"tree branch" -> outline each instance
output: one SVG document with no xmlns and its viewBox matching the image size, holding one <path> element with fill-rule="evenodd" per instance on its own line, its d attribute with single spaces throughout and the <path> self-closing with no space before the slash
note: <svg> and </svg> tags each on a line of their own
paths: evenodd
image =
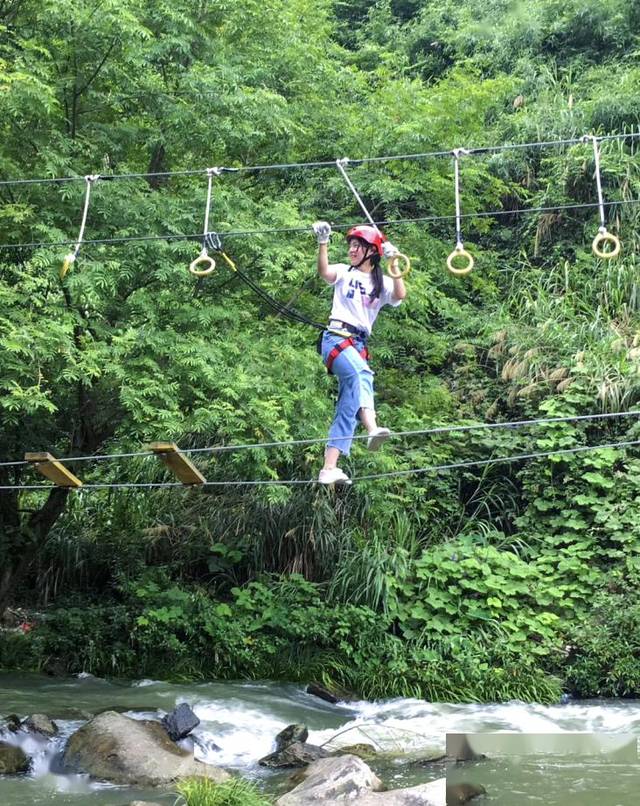
<svg viewBox="0 0 640 806">
<path fill-rule="evenodd" d="M 115 37 L 112 41 L 107 50 L 91 75 L 88 79 L 82 86 L 74 88 L 74 96 L 77 98 L 90 86 L 97 77 L 116 45 L 119 41 L 119 37 Z"/>
</svg>

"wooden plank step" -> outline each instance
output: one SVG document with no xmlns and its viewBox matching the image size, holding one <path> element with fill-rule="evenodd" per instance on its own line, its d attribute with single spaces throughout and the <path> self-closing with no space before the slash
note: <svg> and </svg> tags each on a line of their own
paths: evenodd
<svg viewBox="0 0 640 806">
<path fill-rule="evenodd" d="M 164 462 L 183 484 L 189 485 L 198 484 L 204 484 L 206 479 L 189 459 L 183 454 L 175 443 L 171 442 L 154 442 L 149 445 L 149 449 L 159 456 L 160 459 Z"/>
<path fill-rule="evenodd" d="M 26 461 L 30 463 L 44 476 L 55 483 L 58 486 L 64 487 L 79 488 L 83 486 L 83 482 L 67 469 L 62 462 L 58 460 L 51 454 L 47 452 L 27 452 L 24 457 Z"/>
</svg>

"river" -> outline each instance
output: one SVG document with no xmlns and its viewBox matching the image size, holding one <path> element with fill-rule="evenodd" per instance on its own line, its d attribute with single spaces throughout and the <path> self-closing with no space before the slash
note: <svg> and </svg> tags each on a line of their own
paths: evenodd
<svg viewBox="0 0 640 806">
<path fill-rule="evenodd" d="M 84 776 L 63 774 L 57 762 L 66 738 L 93 714 L 111 708 L 139 718 L 157 718 L 183 702 L 189 703 L 202 722 L 194 732 L 197 758 L 233 770 L 256 781 L 265 791 L 277 792 L 286 787 L 284 774 L 275 775 L 258 767 L 257 760 L 272 750 L 274 736 L 289 723 L 305 723 L 310 731 L 308 742 L 334 747 L 363 741 L 385 752 L 371 765 L 390 788 L 409 786 L 446 775 L 446 764 L 421 764 L 421 759 L 444 753 L 446 733 L 502 731 L 536 733 L 580 732 L 640 734 L 640 701 L 576 701 L 550 706 L 513 702 L 501 704 L 441 704 L 408 699 L 330 704 L 306 693 L 302 686 L 259 682 L 174 684 L 150 680 L 110 681 L 84 675 L 61 679 L 29 674 L 4 674 L 0 674 L 0 715 L 46 713 L 57 722 L 62 734 L 50 743 L 23 737 L 18 741 L 35 760 L 27 776 L 0 776 L 0 805 L 5 806 L 90 806 L 122 806 L 137 798 L 174 805 L 176 793 L 162 793 L 95 783 Z M 549 806 L 633 806 L 639 802 L 640 768 L 636 763 L 608 762 L 601 758 L 586 759 L 538 756 L 516 759 L 488 759 L 475 765 L 489 793 L 481 802 L 504 806 L 534 803 Z"/>
</svg>

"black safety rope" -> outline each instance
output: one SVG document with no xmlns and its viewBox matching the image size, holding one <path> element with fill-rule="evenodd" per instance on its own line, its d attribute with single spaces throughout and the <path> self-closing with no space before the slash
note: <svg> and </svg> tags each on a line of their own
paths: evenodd
<svg viewBox="0 0 640 806">
<path fill-rule="evenodd" d="M 294 322 L 308 325 L 316 329 L 323 331 L 326 329 L 326 325 L 321 324 L 310 319 L 303 314 L 278 300 L 272 296 L 259 285 L 247 274 L 239 268 L 235 262 L 230 261 L 234 271 L 243 282 L 274 311 L 280 315 Z M 224 254 L 223 250 L 222 239 L 218 233 L 211 231 L 204 236 L 204 244 L 207 248 Z"/>
</svg>

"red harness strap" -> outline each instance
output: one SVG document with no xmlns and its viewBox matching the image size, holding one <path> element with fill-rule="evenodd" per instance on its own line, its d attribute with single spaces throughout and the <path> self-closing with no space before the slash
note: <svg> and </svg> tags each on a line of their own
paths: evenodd
<svg viewBox="0 0 640 806">
<path fill-rule="evenodd" d="M 332 374 L 331 368 L 334 361 L 340 354 L 341 352 L 350 347 L 356 347 L 353 338 L 346 338 L 331 350 L 327 357 L 326 365 L 328 374 Z M 359 355 L 367 362 L 369 359 L 369 351 L 365 346 L 363 350 L 359 351 Z"/>
</svg>

